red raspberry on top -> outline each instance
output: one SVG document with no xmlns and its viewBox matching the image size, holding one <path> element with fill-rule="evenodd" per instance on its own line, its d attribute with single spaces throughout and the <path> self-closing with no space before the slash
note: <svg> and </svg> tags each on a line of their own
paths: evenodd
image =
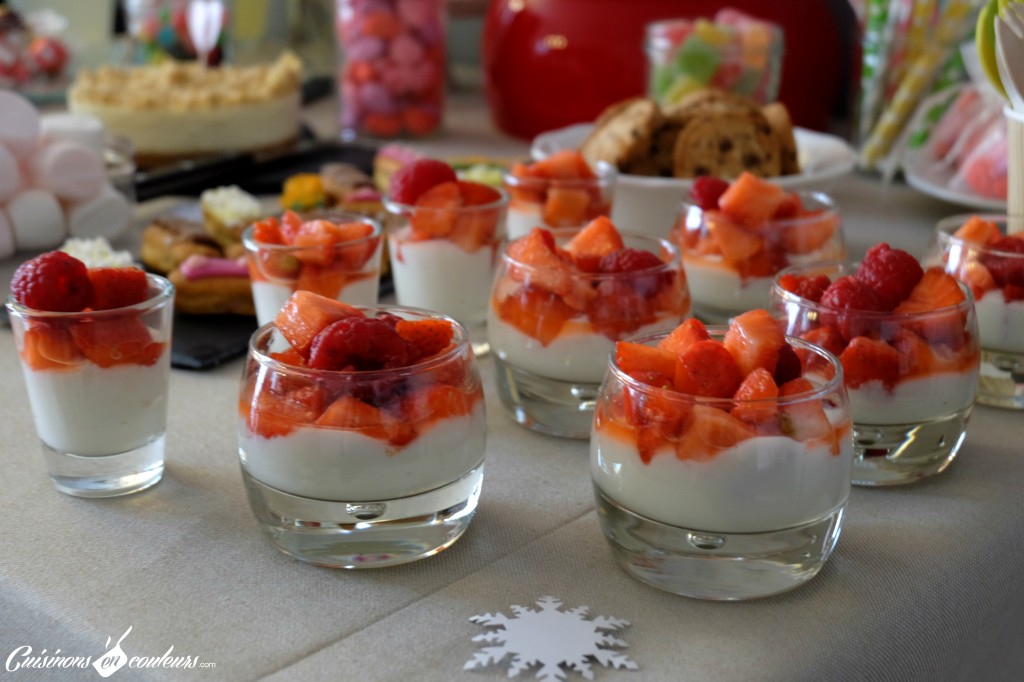
<svg viewBox="0 0 1024 682">
<path fill-rule="evenodd" d="M 317 369 L 369 371 L 407 366 L 410 352 L 407 342 L 401 337 L 393 326 L 383 319 L 352 316 L 333 322 L 321 331 L 312 341 L 308 362 L 310 367 Z"/>
<path fill-rule="evenodd" d="M 998 286 L 1004 287 L 1008 285 L 1024 286 L 1024 258 L 1001 254 L 1024 254 L 1024 239 L 1012 236 L 1001 236 L 989 244 L 990 249 L 999 253 L 994 253 L 983 256 L 982 262 L 989 270 Z"/>
<path fill-rule="evenodd" d="M 59 251 L 52 251 L 40 255 L 20 265 L 15 272 L 11 284 L 11 292 L 15 300 L 31 309 L 56 312 L 76 312 L 84 310 L 91 302 L 92 290 L 87 268 L 83 262 L 66 253 Z"/>
<path fill-rule="evenodd" d="M 605 255 L 600 261 L 599 271 L 606 273 L 615 273 L 639 271 L 663 266 L 664 262 L 655 254 L 651 252 L 628 247 Z"/>
<path fill-rule="evenodd" d="M 433 159 L 421 159 L 402 166 L 392 177 L 389 186 L 389 197 L 396 202 L 407 205 L 414 205 L 418 198 L 428 190 L 440 184 L 447 182 L 455 182 L 457 178 L 454 170 L 447 163 Z"/>
<path fill-rule="evenodd" d="M 720 197 L 729 187 L 729 183 L 722 179 L 709 176 L 700 176 L 694 180 L 690 192 L 690 196 L 693 202 L 703 210 L 713 210 L 719 208 L 718 202 Z"/>
<path fill-rule="evenodd" d="M 923 275 L 923 270 L 917 259 L 904 251 L 891 248 L 888 243 L 882 242 L 870 248 L 855 273 L 855 277 L 873 289 L 880 305 L 885 310 L 892 310 L 909 295 Z"/>
<path fill-rule="evenodd" d="M 820 302 L 822 306 L 848 312 L 840 315 L 822 314 L 822 321 L 830 324 L 837 323 L 845 339 L 849 340 L 856 336 L 862 335 L 872 328 L 874 323 L 857 313 L 882 311 L 882 307 L 873 289 L 853 275 L 846 275 L 836 279 L 822 295 Z"/>
</svg>

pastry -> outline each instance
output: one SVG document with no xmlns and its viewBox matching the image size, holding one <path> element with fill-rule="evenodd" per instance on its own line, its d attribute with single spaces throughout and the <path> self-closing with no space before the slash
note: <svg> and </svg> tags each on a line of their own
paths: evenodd
<svg viewBox="0 0 1024 682">
<path fill-rule="evenodd" d="M 191 255 L 180 266 L 169 273 L 168 278 L 175 286 L 175 308 L 180 312 L 192 314 L 233 314 L 255 316 L 255 309 L 245 256 L 235 259 Z"/>
<path fill-rule="evenodd" d="M 143 231 L 140 257 L 145 267 L 162 274 L 166 274 L 177 267 L 189 256 L 194 254 L 215 257 L 223 256 L 223 252 L 219 244 L 210 236 L 200 231 L 200 226 L 192 221 L 172 216 L 163 216 L 153 220 Z"/>
<path fill-rule="evenodd" d="M 256 197 L 234 185 L 205 190 L 200 196 L 199 201 L 204 221 L 204 229 L 224 248 L 240 242 L 242 232 L 251 224 L 263 216 L 263 211 L 259 201 Z"/>
</svg>

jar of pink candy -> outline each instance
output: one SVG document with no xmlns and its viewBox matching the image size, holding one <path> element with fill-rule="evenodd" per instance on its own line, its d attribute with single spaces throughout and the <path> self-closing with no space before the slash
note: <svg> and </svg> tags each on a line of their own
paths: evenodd
<svg viewBox="0 0 1024 682">
<path fill-rule="evenodd" d="M 341 135 L 348 140 L 363 136 L 378 138 L 419 137 L 433 134 L 441 125 L 445 85 L 445 43 L 446 35 L 444 0 L 337 0 L 336 28 L 339 53 L 338 84 Z"/>
</svg>

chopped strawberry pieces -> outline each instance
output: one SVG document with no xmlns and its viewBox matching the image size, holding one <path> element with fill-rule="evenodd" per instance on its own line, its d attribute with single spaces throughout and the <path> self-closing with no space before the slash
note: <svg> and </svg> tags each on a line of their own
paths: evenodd
<svg viewBox="0 0 1024 682">
<path fill-rule="evenodd" d="M 757 435 L 757 431 L 742 420 L 723 410 L 714 407 L 697 404 L 693 405 L 687 426 L 677 443 L 676 452 L 679 459 L 698 459 L 709 458 L 722 451 L 727 450 L 747 439 Z"/>
<path fill-rule="evenodd" d="M 104 368 L 127 364 L 142 365 L 152 365 L 160 358 L 164 350 L 165 344 L 154 341 L 147 327 L 138 318 L 118 318 L 81 321 L 71 326 L 71 335 L 74 342 L 84 357 L 98 366 Z"/>
<path fill-rule="evenodd" d="M 589 223 L 581 230 L 565 245 L 565 249 L 572 257 L 580 269 L 590 272 L 597 271 L 603 258 L 624 248 L 624 243 L 617 229 L 607 217 L 600 216 Z"/>
<path fill-rule="evenodd" d="M 532 286 L 523 286 L 514 293 L 499 301 L 497 312 L 500 318 L 526 335 L 536 339 L 546 346 L 556 339 L 567 322 L 577 314 L 576 310 L 568 306 L 560 296 L 549 291 Z"/>
<path fill-rule="evenodd" d="M 743 378 L 759 366 L 771 373 L 775 371 L 780 350 L 786 342 L 784 333 L 779 322 L 763 309 L 756 309 L 737 316 L 732 320 L 723 341 L 725 348 L 730 352 L 740 368 Z"/>
<path fill-rule="evenodd" d="M 718 178 L 710 176 L 700 176 L 694 180 L 690 190 L 690 197 L 695 204 L 705 211 L 719 208 L 719 200 L 722 195 L 729 187 L 728 181 Z"/>
<path fill-rule="evenodd" d="M 119 308 L 137 304 L 148 299 L 148 283 L 145 271 L 132 267 L 122 268 L 90 268 L 88 272 L 92 292 L 91 301 L 89 307 L 95 310 L 102 310 Z"/>
<path fill-rule="evenodd" d="M 443 183 L 455 182 L 457 178 L 455 172 L 449 164 L 435 159 L 420 159 L 402 166 L 392 177 L 389 184 L 389 195 L 395 201 L 402 204 L 411 205 L 415 204 L 422 195 L 433 187 Z"/>
<path fill-rule="evenodd" d="M 39 322 L 33 321 L 27 325 L 22 342 L 21 358 L 29 368 L 37 371 L 41 370 L 70 369 L 75 367 L 82 356 L 74 342 L 67 327 L 57 322 Z"/>
<path fill-rule="evenodd" d="M 779 278 L 778 285 L 783 289 L 815 303 L 820 302 L 822 296 L 832 282 L 826 275 L 809 276 L 787 273 Z"/>
<path fill-rule="evenodd" d="M 388 369 L 406 366 L 409 362 L 410 352 L 408 344 L 399 334 L 396 328 L 383 320 L 361 316 L 349 316 L 330 324 L 316 335 L 311 342 L 308 363 L 313 369 L 356 371 Z"/>
<path fill-rule="evenodd" d="M 621 341 L 616 344 L 614 357 L 616 365 L 624 372 L 631 375 L 647 373 L 652 373 L 662 378 L 657 380 L 657 383 L 663 383 L 666 378 L 671 383 L 676 371 L 677 357 L 675 353 L 659 348 L 632 342 Z M 652 383 L 650 380 L 644 383 Z"/>
<path fill-rule="evenodd" d="M 998 226 L 995 222 L 973 215 L 963 225 L 954 232 L 953 237 L 965 241 L 981 245 L 988 245 L 999 239 L 1002 235 Z"/>
<path fill-rule="evenodd" d="M 658 348 L 677 354 L 681 354 L 694 343 L 710 339 L 710 335 L 705 324 L 696 318 L 689 318 L 674 329 L 658 343 Z"/>
<path fill-rule="evenodd" d="M 928 311 L 957 306 L 962 303 L 965 297 L 963 292 L 958 285 L 956 279 L 937 268 L 929 268 L 923 275 L 919 281 L 906 298 L 893 310 L 898 313 L 912 313 Z"/>
<path fill-rule="evenodd" d="M 355 316 L 362 317 L 363 313 L 352 306 L 309 291 L 299 290 L 292 294 L 275 318 L 275 325 L 292 347 L 301 355 L 308 358 L 309 350 L 314 338 L 325 328 L 332 323 L 345 318 Z"/>
<path fill-rule="evenodd" d="M 770 220 L 786 199 L 786 191 L 779 186 L 755 176 L 747 171 L 734 180 L 719 198 L 718 205 L 721 211 L 743 226 L 755 228 Z"/>
<path fill-rule="evenodd" d="M 445 320 L 438 319 L 404 320 L 399 319 L 393 326 L 396 332 L 409 346 L 413 360 L 434 355 L 448 348 L 452 340 L 454 331 L 450 323 Z"/>
<path fill-rule="evenodd" d="M 704 397 L 731 398 L 743 380 L 740 367 L 729 350 L 720 342 L 713 340 L 695 342 L 678 356 L 673 384 L 676 390 L 683 393 Z"/>
<path fill-rule="evenodd" d="M 773 400 L 779 396 L 779 388 L 774 378 L 766 369 L 759 367 L 748 374 L 736 390 L 733 397 L 737 404 L 731 409 L 731 414 L 749 424 L 754 424 L 758 425 L 770 423 L 775 419 L 778 408 L 777 403 Z"/>
<path fill-rule="evenodd" d="M 860 336 L 852 340 L 840 356 L 840 361 L 843 366 L 846 385 L 852 388 L 857 388 L 870 381 L 880 381 L 887 389 L 891 389 L 900 378 L 900 353 L 894 348 L 883 341 Z"/>
</svg>

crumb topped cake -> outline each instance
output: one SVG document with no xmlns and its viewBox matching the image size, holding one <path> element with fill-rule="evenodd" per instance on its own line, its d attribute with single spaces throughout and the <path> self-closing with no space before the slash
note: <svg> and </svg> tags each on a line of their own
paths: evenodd
<svg viewBox="0 0 1024 682">
<path fill-rule="evenodd" d="M 79 72 L 68 94 L 70 110 L 98 116 L 110 132 L 130 138 L 135 145 L 138 163 L 143 166 L 225 152 L 261 151 L 286 145 L 297 139 L 299 133 L 301 63 L 293 53 L 285 52 L 273 63 L 244 67 L 224 66 L 217 68 L 205 68 L 195 62 L 173 62 L 128 68 L 108 66 Z"/>
</svg>

